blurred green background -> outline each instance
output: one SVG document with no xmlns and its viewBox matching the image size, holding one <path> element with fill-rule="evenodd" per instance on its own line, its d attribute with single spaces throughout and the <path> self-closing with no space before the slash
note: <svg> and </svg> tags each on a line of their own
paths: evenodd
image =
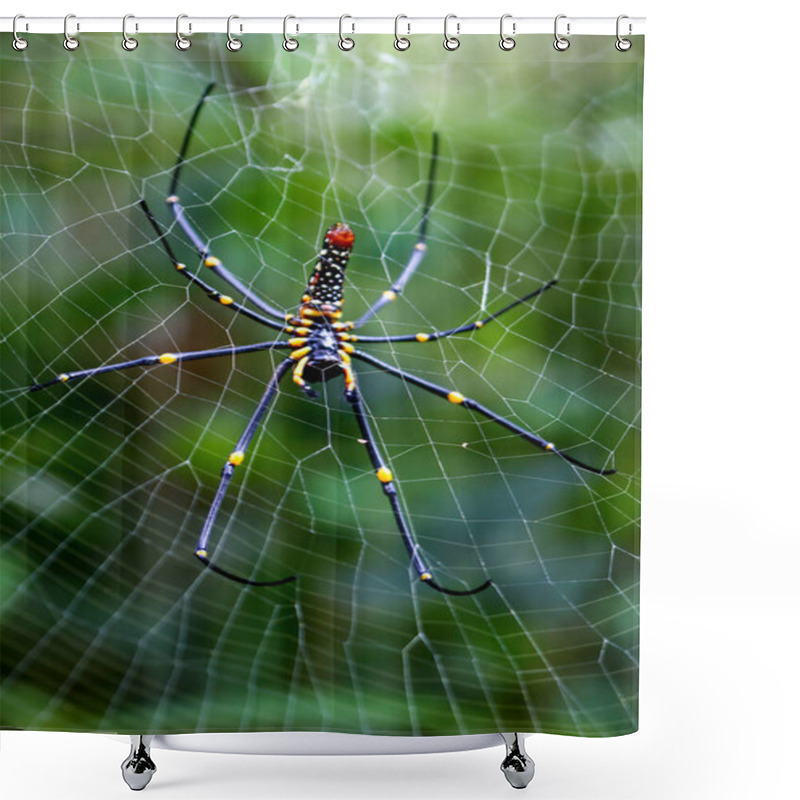
<svg viewBox="0 0 800 800">
<path fill-rule="evenodd" d="M 220 36 L 197 37 L 188 53 L 176 53 L 171 37 L 148 37 L 133 54 L 121 50 L 118 36 L 90 35 L 69 55 L 56 37 L 40 37 L 22 54 L 2 38 L 1 444 L 0 659 L 3 681 L 0 726 L 20 728 L 146 732 L 317 730 L 426 735 L 512 730 L 591 735 L 627 734 L 637 726 L 639 325 L 642 44 L 618 54 L 610 37 L 576 38 L 567 53 L 555 53 L 549 37 L 525 37 L 511 53 L 498 50 L 496 37 L 467 37 L 458 52 L 444 53 L 439 37 L 417 37 L 408 53 L 394 52 L 390 37 L 359 37 L 355 51 L 342 54 L 331 37 L 303 37 L 300 50 L 287 55 L 276 37 L 249 37 L 242 52 L 229 55 Z M 165 226 L 171 221 L 162 199 L 193 107 L 211 80 L 218 83 L 200 117 L 179 194 L 193 221 L 228 267 L 282 310 L 296 308 L 324 231 L 333 221 L 347 221 L 356 232 L 344 316 L 357 318 L 402 269 L 416 239 L 434 130 L 442 140 L 426 260 L 402 297 L 362 330 L 375 335 L 455 327 L 501 307 L 553 277 L 558 286 L 478 332 L 436 343 L 371 346 L 378 357 L 467 394 L 593 465 L 618 468 L 610 478 L 581 472 L 488 421 L 363 366 L 359 383 L 421 549 L 441 584 L 465 589 L 492 577 L 494 588 L 473 597 L 446 597 L 418 584 L 337 382 L 326 384 L 321 401 L 309 401 L 288 380 L 235 479 L 211 542 L 212 557 L 223 566 L 264 581 L 298 573 L 297 583 L 270 589 L 243 588 L 202 569 L 191 554 L 226 457 L 254 408 L 276 361 L 267 353 L 108 375 L 32 394 L 25 387 L 58 373 L 158 353 L 258 342 L 273 334 L 207 300 L 173 271 L 136 203 L 144 195 Z M 170 242 L 192 268 L 198 260 L 176 228 Z"/>
</svg>

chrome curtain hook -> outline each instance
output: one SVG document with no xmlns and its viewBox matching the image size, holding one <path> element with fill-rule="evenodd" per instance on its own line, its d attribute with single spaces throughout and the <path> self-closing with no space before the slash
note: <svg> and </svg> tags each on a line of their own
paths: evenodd
<svg viewBox="0 0 800 800">
<path fill-rule="evenodd" d="M 127 32 L 127 23 L 129 19 L 135 19 L 134 15 L 130 14 L 126 14 L 123 18 L 122 23 L 122 40 L 121 45 L 124 50 L 129 51 L 135 50 L 138 46 L 138 39 L 129 36 Z"/>
<path fill-rule="evenodd" d="M 506 35 L 504 29 L 506 19 L 512 19 L 512 14 L 503 14 L 500 19 L 500 37 L 499 46 L 502 50 L 507 51 L 514 49 L 516 42 L 512 36 Z M 516 34 L 516 24 L 512 22 L 512 33 Z"/>
<path fill-rule="evenodd" d="M 22 51 L 28 47 L 28 41 L 18 35 L 17 30 L 18 19 L 25 19 L 25 15 L 18 14 L 14 16 L 12 24 L 12 32 L 13 36 L 12 45 L 15 50 Z"/>
<path fill-rule="evenodd" d="M 232 15 L 228 17 L 227 24 L 227 39 L 226 46 L 229 51 L 236 52 L 242 48 L 243 44 L 242 40 L 237 38 L 233 37 L 231 30 L 231 24 L 234 19 L 239 19 L 238 15 Z"/>
<path fill-rule="evenodd" d="M 568 49 L 570 45 L 569 39 L 562 37 L 559 33 L 559 20 L 567 18 L 568 15 L 560 14 L 555 17 L 554 26 L 554 48 L 558 51 L 562 52 Z M 570 32 L 570 24 L 568 21 L 567 26 L 567 36 Z"/>
<path fill-rule="evenodd" d="M 283 49 L 288 52 L 292 52 L 298 49 L 299 45 L 299 41 L 295 38 L 290 37 L 288 34 L 288 24 L 289 20 L 293 20 L 297 18 L 291 14 L 284 17 L 283 26 Z"/>
<path fill-rule="evenodd" d="M 446 50 L 450 51 L 454 51 L 458 49 L 460 45 L 460 40 L 455 36 L 451 36 L 449 33 L 449 21 L 452 19 L 457 19 L 457 15 L 453 14 L 447 14 L 444 20 L 444 38 L 443 45 Z M 456 22 L 456 34 L 460 33 L 460 23 Z"/>
<path fill-rule="evenodd" d="M 64 36 L 63 47 L 69 51 L 74 51 L 79 47 L 79 43 L 78 39 L 70 35 L 68 30 L 69 20 L 76 18 L 76 14 L 67 14 L 64 19 Z M 76 32 L 80 27 L 76 25 Z"/>
<path fill-rule="evenodd" d="M 343 33 L 343 25 L 345 19 L 353 19 L 349 14 L 343 14 L 339 20 L 339 41 L 338 45 L 341 50 L 346 51 L 350 51 L 355 47 L 355 43 L 353 39 L 349 37 L 345 37 Z M 354 33 L 355 28 L 354 24 L 351 22 L 351 29 Z"/>
<path fill-rule="evenodd" d="M 176 19 L 176 40 L 175 45 L 178 50 L 185 51 L 191 46 L 191 40 L 183 36 L 180 29 L 181 20 L 188 18 L 188 14 L 179 14 Z"/>
<path fill-rule="evenodd" d="M 401 14 L 402 15 L 397 15 L 395 19 L 394 32 L 395 37 L 394 44 L 395 49 L 399 51 L 404 51 L 409 49 L 411 43 L 409 38 L 399 36 L 399 21 L 402 19 L 407 19 L 407 15 Z M 410 24 L 407 22 L 407 33 L 410 33 Z"/>
<path fill-rule="evenodd" d="M 625 52 L 631 49 L 632 43 L 630 39 L 624 38 L 621 35 L 621 20 L 630 18 L 626 15 L 621 15 L 617 17 L 616 26 L 616 39 L 615 46 L 618 51 Z M 628 25 L 628 34 L 631 34 L 632 27 L 630 23 Z"/>
</svg>

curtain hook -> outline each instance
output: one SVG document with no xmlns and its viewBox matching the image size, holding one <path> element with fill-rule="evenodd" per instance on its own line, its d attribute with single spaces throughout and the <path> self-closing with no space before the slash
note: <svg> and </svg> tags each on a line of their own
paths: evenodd
<svg viewBox="0 0 800 800">
<path fill-rule="evenodd" d="M 12 32 L 13 36 L 12 45 L 15 50 L 20 51 L 25 50 L 28 46 L 28 41 L 17 34 L 17 23 L 19 19 L 25 19 L 25 15 L 18 14 L 14 16 L 12 26 Z"/>
<path fill-rule="evenodd" d="M 457 15 L 453 14 L 447 14 L 444 20 L 444 38 L 443 45 L 446 50 L 450 51 L 454 51 L 458 49 L 460 45 L 460 40 L 455 36 L 450 36 L 448 30 L 450 19 L 457 19 Z M 460 33 L 460 23 L 456 22 L 456 34 Z"/>
<path fill-rule="evenodd" d="M 299 41 L 295 38 L 290 37 L 288 34 L 288 24 L 289 20 L 297 19 L 292 15 L 288 15 L 284 17 L 283 26 L 283 49 L 289 52 L 293 52 L 299 48 Z M 296 29 L 300 27 L 297 25 Z"/>
<path fill-rule="evenodd" d="M 407 19 L 406 15 L 402 14 L 396 16 L 394 30 L 395 39 L 394 44 L 395 49 L 399 51 L 404 51 L 409 49 L 411 43 L 409 38 L 399 36 L 399 21 L 402 19 Z M 407 23 L 408 33 L 410 33 L 410 24 Z"/>
<path fill-rule="evenodd" d="M 558 31 L 559 21 L 568 17 L 564 14 L 560 14 L 555 17 L 554 26 L 554 48 L 558 51 L 562 52 L 568 49 L 570 45 L 569 39 L 561 36 Z M 568 21 L 567 26 L 567 36 L 570 32 L 570 24 Z"/>
<path fill-rule="evenodd" d="M 620 33 L 621 26 L 620 24 L 623 19 L 629 19 L 628 15 L 621 15 L 617 17 L 616 26 L 616 39 L 615 46 L 618 51 L 625 52 L 631 49 L 632 44 L 631 39 L 623 38 Z M 628 34 L 631 34 L 632 27 L 630 23 L 628 25 Z"/>
<path fill-rule="evenodd" d="M 76 18 L 76 14 L 67 14 L 64 19 L 64 38 L 63 47 L 69 51 L 74 51 L 79 47 L 79 43 L 78 39 L 70 35 L 68 30 L 69 20 Z M 80 27 L 76 25 L 76 32 Z"/>
<path fill-rule="evenodd" d="M 507 51 L 514 49 L 516 42 L 514 38 L 505 34 L 504 29 L 505 21 L 512 18 L 512 14 L 503 14 L 500 19 L 500 37 L 499 46 L 502 50 Z M 516 24 L 512 22 L 512 33 L 516 33 Z"/>
<path fill-rule="evenodd" d="M 188 14 L 179 14 L 176 19 L 176 40 L 175 44 L 176 48 L 182 51 L 188 50 L 191 45 L 191 40 L 183 36 L 180 29 L 181 20 L 188 18 Z"/>
<path fill-rule="evenodd" d="M 231 29 L 231 24 L 234 19 L 239 19 L 238 15 L 232 15 L 228 17 L 227 24 L 227 39 L 226 46 L 229 51 L 236 52 L 240 50 L 243 46 L 242 40 L 232 36 Z M 240 30 L 241 32 L 241 25 Z"/>
<path fill-rule="evenodd" d="M 354 39 L 348 37 L 343 36 L 343 25 L 345 19 L 353 19 L 349 14 L 343 14 L 339 20 L 339 41 L 338 45 L 341 50 L 345 51 L 349 51 L 353 49 L 355 45 Z M 354 33 L 355 28 L 354 24 L 351 22 L 351 28 Z"/>
<path fill-rule="evenodd" d="M 135 50 L 138 46 L 138 39 L 129 36 L 127 32 L 127 23 L 129 19 L 135 19 L 134 15 L 130 14 L 126 14 L 123 18 L 122 23 L 122 41 L 121 45 L 123 49 L 129 52 Z"/>
</svg>

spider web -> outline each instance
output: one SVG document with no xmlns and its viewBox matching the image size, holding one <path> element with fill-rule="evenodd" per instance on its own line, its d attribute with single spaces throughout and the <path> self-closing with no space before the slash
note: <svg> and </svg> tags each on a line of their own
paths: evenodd
<svg viewBox="0 0 800 800">
<path fill-rule="evenodd" d="M 2 44 L 2 268 L 2 725 L 21 728 L 147 732 L 306 730 L 417 735 L 518 730 L 603 736 L 628 732 L 637 725 L 639 415 L 640 135 L 642 47 L 621 55 L 607 38 L 576 39 L 564 55 L 533 36 L 504 54 L 493 37 L 470 37 L 457 53 L 443 53 L 438 37 L 398 55 L 387 37 L 361 37 L 354 52 L 340 53 L 330 37 L 308 37 L 289 55 L 269 36 L 230 56 L 221 37 L 198 38 L 188 53 L 176 54 L 171 39 L 154 37 L 135 53 L 122 52 L 116 36 L 93 35 L 67 56 L 54 36 L 24 57 Z M 262 581 L 298 574 L 296 583 L 267 589 L 244 588 L 201 568 L 191 554 L 223 465 L 280 357 L 263 353 L 112 373 L 31 394 L 26 387 L 64 372 L 148 355 L 259 342 L 274 334 L 208 300 L 172 269 L 136 202 L 144 195 L 190 269 L 203 269 L 162 203 L 193 106 L 212 79 L 182 177 L 181 202 L 215 254 L 247 284 L 281 310 L 296 309 L 325 228 L 342 219 L 355 229 L 357 244 L 347 272 L 345 318 L 357 318 L 401 272 L 416 242 L 434 130 L 441 143 L 425 260 L 403 294 L 361 330 L 366 336 L 440 330 L 472 322 L 556 277 L 558 285 L 476 332 L 435 342 L 363 345 L 364 350 L 416 375 L 462 392 L 590 464 L 619 471 L 607 478 L 582 471 L 525 443 L 500 426 L 361 363 L 355 366 L 377 440 L 393 471 L 416 540 L 440 584 L 462 590 L 492 579 L 492 588 L 470 598 L 441 595 L 417 581 L 338 380 L 324 385 L 313 402 L 286 380 L 233 482 L 211 540 L 211 558 L 230 569 Z"/>
</svg>

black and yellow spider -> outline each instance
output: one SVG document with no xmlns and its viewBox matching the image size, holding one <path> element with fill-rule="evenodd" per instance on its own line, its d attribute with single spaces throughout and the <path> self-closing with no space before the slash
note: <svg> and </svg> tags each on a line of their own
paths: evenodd
<svg viewBox="0 0 800 800">
<path fill-rule="evenodd" d="M 187 218 L 177 196 L 180 175 L 199 113 L 214 84 L 208 86 L 195 107 L 174 170 L 167 202 L 176 221 L 201 256 L 203 264 L 244 298 L 251 308 L 218 291 L 178 261 L 165 234 L 143 199 L 140 204 L 176 270 L 214 301 L 265 326 L 287 334 L 289 338 L 248 345 L 179 353 L 165 353 L 110 365 L 64 373 L 51 380 L 31 386 L 33 392 L 55 384 L 123 369 L 169 364 L 267 350 L 283 349 L 291 351 L 274 371 L 257 406 L 223 468 L 221 478 L 198 539 L 194 554 L 209 569 L 231 580 L 254 586 L 274 586 L 296 580 L 296 575 L 270 581 L 254 581 L 227 571 L 208 559 L 209 538 L 236 467 L 244 461 L 249 444 L 277 392 L 280 381 L 291 371 L 295 383 L 310 397 L 317 397 L 311 385 L 344 376 L 345 398 L 351 406 L 376 475 L 391 506 L 401 536 L 418 577 L 431 588 L 450 595 L 471 595 L 490 587 L 491 580 L 463 592 L 438 585 L 420 553 L 399 501 L 393 476 L 378 447 L 363 406 L 353 365 L 354 358 L 459 406 L 481 414 L 534 445 L 588 471 L 605 476 L 616 470 L 594 468 L 557 449 L 552 443 L 510 421 L 454 389 L 443 387 L 386 363 L 355 347 L 362 344 L 397 342 L 423 343 L 482 328 L 485 324 L 554 286 L 554 279 L 481 320 L 447 330 L 395 336 L 358 336 L 353 333 L 402 292 L 426 253 L 426 234 L 438 156 L 438 139 L 435 133 L 417 244 L 399 277 L 356 322 L 341 322 L 345 271 L 354 242 L 354 233 L 348 225 L 339 222 L 328 229 L 297 313 L 285 315 L 258 296 L 214 257 Z"/>
</svg>

